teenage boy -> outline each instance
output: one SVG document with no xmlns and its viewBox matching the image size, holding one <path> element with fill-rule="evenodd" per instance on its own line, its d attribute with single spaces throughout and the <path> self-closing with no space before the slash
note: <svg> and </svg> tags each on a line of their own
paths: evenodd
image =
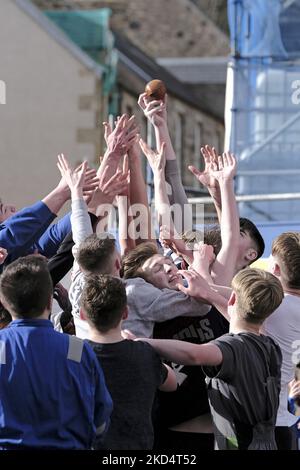
<svg viewBox="0 0 300 470">
<path fill-rule="evenodd" d="M 101 368 L 91 348 L 86 344 L 77 338 L 54 331 L 53 325 L 48 318 L 51 310 L 53 288 L 46 262 L 41 256 L 29 255 L 10 264 L 6 269 L 0 279 L 0 291 L 1 301 L 14 320 L 0 332 L 0 449 L 91 449 L 96 437 L 104 434 L 108 426 L 112 407 L 111 398 L 107 390 Z"/>
<path fill-rule="evenodd" d="M 295 348 L 299 341 L 300 337 L 300 233 L 294 232 L 287 232 L 280 235 L 273 241 L 272 248 L 272 255 L 270 261 L 270 272 L 276 276 L 281 282 L 284 292 L 284 297 L 283 302 L 270 318 L 267 319 L 263 326 L 262 332 L 271 337 L 278 343 L 281 349 L 283 358 L 281 372 L 281 385 L 280 402 L 278 412 L 275 432 L 277 445 L 279 450 L 291 450 L 294 446 L 293 426 L 298 419 L 288 411 L 288 384 L 293 379 L 295 366 L 299 360 L 297 356 Z"/>
<path fill-rule="evenodd" d="M 167 366 L 162 363 L 159 357 L 152 347 L 142 342 L 136 342 L 123 338 L 121 330 L 123 321 L 127 318 L 128 312 L 125 286 L 120 279 L 106 275 L 88 275 L 86 279 L 81 298 L 81 314 L 88 324 L 90 329 L 89 342 L 96 354 L 103 369 L 107 385 L 113 400 L 114 407 L 111 419 L 111 424 L 103 442 L 96 447 L 100 449 L 119 450 L 125 449 L 142 450 L 152 449 L 153 443 L 152 409 L 156 392 L 158 388 L 163 391 L 174 391 L 177 386 L 175 373 Z"/>
<path fill-rule="evenodd" d="M 275 434 L 275 424 L 279 400 L 281 355 L 280 347 L 270 338 L 259 333 L 264 320 L 282 303 L 283 291 L 280 283 L 272 274 L 256 269 L 245 268 L 235 276 L 232 283 L 233 291 L 228 303 L 228 311 L 230 318 L 230 332 L 204 345 L 191 344 L 185 341 L 142 339 L 152 345 L 161 356 L 178 364 L 195 365 L 202 365 L 207 378 L 209 400 L 214 423 L 215 445 L 217 449 L 276 449 Z M 195 297 L 199 296 L 198 281 L 199 275 L 191 270 L 183 273 L 189 284 L 188 289 L 182 286 L 181 290 Z"/>
</svg>

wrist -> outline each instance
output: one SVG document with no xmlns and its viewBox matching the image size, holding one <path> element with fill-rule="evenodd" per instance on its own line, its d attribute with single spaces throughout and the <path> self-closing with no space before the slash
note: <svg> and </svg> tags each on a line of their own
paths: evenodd
<svg viewBox="0 0 300 470">
<path fill-rule="evenodd" d="M 153 127 L 157 129 L 165 129 L 169 128 L 167 126 L 167 122 L 164 120 L 162 120 L 158 122 L 153 122 Z"/>
<path fill-rule="evenodd" d="M 72 188 L 71 191 L 71 196 L 72 200 L 75 199 L 81 199 L 83 196 L 83 189 L 81 188 Z"/>
<path fill-rule="evenodd" d="M 69 198 L 70 199 L 71 194 L 70 190 L 68 186 L 64 187 L 60 187 L 60 185 L 59 185 L 53 190 L 53 194 L 55 194 L 55 196 L 61 200 L 65 200 L 66 202 Z"/>
<path fill-rule="evenodd" d="M 108 160 L 115 161 L 119 161 L 122 155 L 120 154 L 122 153 L 115 150 L 110 150 L 108 147 L 104 155 L 103 160 L 107 161 Z"/>
<path fill-rule="evenodd" d="M 219 180 L 220 189 L 222 187 L 232 187 L 233 185 L 234 180 L 232 176 L 228 177 L 221 177 Z"/>
</svg>

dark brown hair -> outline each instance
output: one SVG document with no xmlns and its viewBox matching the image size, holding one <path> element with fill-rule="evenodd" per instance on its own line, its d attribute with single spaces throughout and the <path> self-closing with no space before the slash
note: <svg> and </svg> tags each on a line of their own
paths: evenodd
<svg viewBox="0 0 300 470">
<path fill-rule="evenodd" d="M 105 233 L 98 236 L 97 234 L 93 234 L 87 237 L 80 245 L 78 251 L 76 255 L 76 259 L 81 269 L 87 273 L 99 274 L 102 273 L 108 273 L 110 269 L 111 258 L 114 252 L 116 246 L 115 239 L 109 234 Z"/>
<path fill-rule="evenodd" d="M 96 328 L 100 332 L 104 333 L 117 326 L 120 322 L 122 318 L 122 315 L 127 304 L 126 291 L 123 282 L 118 278 L 106 275 L 88 275 L 85 284 L 81 297 L 81 306 L 88 319 Z"/>
<path fill-rule="evenodd" d="M 257 255 L 253 262 L 257 259 L 261 257 L 263 255 L 265 248 L 265 244 L 263 238 L 255 224 L 250 220 L 246 218 L 240 218 L 240 231 L 248 234 L 251 239 L 254 243 L 254 247 L 257 252 Z"/>
<path fill-rule="evenodd" d="M 34 255 L 30 255 L 25 257 L 22 257 L 10 264 L 4 271 L 0 279 L 0 290 L 1 300 L 9 312 L 19 318 L 35 318 L 41 315 L 48 306 L 53 292 L 53 287 L 51 277 L 48 269 L 47 262 L 44 258 Z"/>
</svg>

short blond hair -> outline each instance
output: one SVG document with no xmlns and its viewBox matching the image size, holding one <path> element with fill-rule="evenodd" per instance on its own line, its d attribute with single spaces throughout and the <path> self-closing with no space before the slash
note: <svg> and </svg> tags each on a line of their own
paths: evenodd
<svg viewBox="0 0 300 470">
<path fill-rule="evenodd" d="M 240 271 L 232 280 L 232 287 L 236 295 L 236 301 L 237 315 L 242 319 L 250 323 L 257 324 L 262 324 L 265 319 L 276 310 L 283 300 L 284 294 L 280 281 L 270 273 L 259 269 L 247 268 Z"/>
<path fill-rule="evenodd" d="M 285 232 L 280 235 L 274 239 L 272 246 L 272 256 L 274 256 L 279 265 L 281 272 L 281 276 L 282 280 L 288 288 L 300 289 L 300 232 Z"/>
</svg>

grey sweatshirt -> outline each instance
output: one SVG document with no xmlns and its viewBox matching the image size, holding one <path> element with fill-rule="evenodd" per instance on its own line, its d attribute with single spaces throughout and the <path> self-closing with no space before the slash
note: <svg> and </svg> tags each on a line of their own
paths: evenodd
<svg viewBox="0 0 300 470">
<path fill-rule="evenodd" d="M 129 330 L 135 335 L 139 337 L 152 337 L 155 322 L 163 322 L 179 316 L 200 316 L 205 315 L 210 311 L 211 306 L 202 303 L 190 297 L 179 291 L 173 290 L 167 288 L 163 289 L 159 289 L 141 278 L 134 278 L 125 280 L 129 314 L 128 319 L 123 322 L 122 328 Z"/>
</svg>

